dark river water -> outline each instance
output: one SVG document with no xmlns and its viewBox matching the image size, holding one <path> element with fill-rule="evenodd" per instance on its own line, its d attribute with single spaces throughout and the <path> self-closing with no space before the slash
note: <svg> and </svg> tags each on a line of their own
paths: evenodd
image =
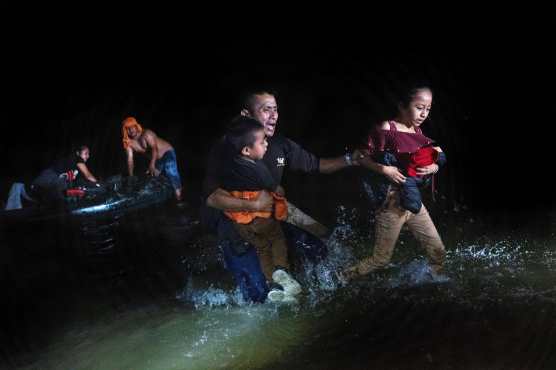
<svg viewBox="0 0 556 370">
<path fill-rule="evenodd" d="M 328 241 L 329 257 L 319 265 L 296 266 L 297 276 L 304 286 L 304 293 L 298 304 L 246 304 L 221 265 L 221 258 L 212 237 L 202 235 L 194 214 L 165 205 L 111 219 L 80 222 L 68 219 L 3 225 L 2 234 L 2 327 L 1 367 L 8 369 L 430 369 L 553 369 L 556 363 L 556 214 L 525 213 L 505 222 L 503 214 L 474 213 L 456 209 L 433 214 L 448 250 L 445 274 L 432 279 L 422 251 L 408 232 L 403 231 L 389 269 L 342 286 L 333 272 L 370 252 L 373 238 L 366 215 L 355 208 L 337 207 L 333 234 Z"/>
</svg>

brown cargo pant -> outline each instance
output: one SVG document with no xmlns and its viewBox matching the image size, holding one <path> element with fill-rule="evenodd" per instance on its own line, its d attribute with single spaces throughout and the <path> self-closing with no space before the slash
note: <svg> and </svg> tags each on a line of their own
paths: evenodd
<svg viewBox="0 0 556 370">
<path fill-rule="evenodd" d="M 279 221 L 273 218 L 266 218 L 256 217 L 250 224 L 239 224 L 235 223 L 236 229 L 241 237 L 255 247 L 263 273 L 268 281 L 272 281 L 272 274 L 277 266 L 289 269 L 286 238 L 283 232 Z"/>
<path fill-rule="evenodd" d="M 414 214 L 404 209 L 400 206 L 400 201 L 399 188 L 392 186 L 389 191 L 384 204 L 376 213 L 375 226 L 375 243 L 373 255 L 362 260 L 356 267 L 357 273 L 364 275 L 369 273 L 374 270 L 384 267 L 389 263 L 393 253 L 395 245 L 400 233 L 402 226 L 407 223 L 408 228 L 426 251 L 431 267 L 435 273 L 442 270 L 446 254 L 444 245 L 432 220 L 424 204 L 418 214 Z"/>
</svg>

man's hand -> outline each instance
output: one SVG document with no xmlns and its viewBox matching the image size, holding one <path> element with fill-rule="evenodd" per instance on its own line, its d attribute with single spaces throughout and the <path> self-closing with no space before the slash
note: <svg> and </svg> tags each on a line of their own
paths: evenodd
<svg viewBox="0 0 556 370">
<path fill-rule="evenodd" d="M 148 170 L 146 172 L 147 175 L 154 176 L 156 177 L 160 175 L 161 171 L 157 169 L 153 166 L 149 166 Z"/>
<path fill-rule="evenodd" d="M 275 193 L 276 193 L 281 196 L 284 197 L 285 197 L 285 192 L 284 188 L 280 185 L 279 185 L 276 190 Z"/>
<path fill-rule="evenodd" d="M 272 196 L 269 192 L 265 191 L 261 191 L 259 197 L 255 200 L 253 202 L 254 210 L 257 211 L 272 211 L 274 201 Z"/>
<path fill-rule="evenodd" d="M 360 163 L 359 161 L 363 158 L 367 156 L 366 154 L 358 149 L 355 149 L 351 155 L 351 159 L 352 165 L 360 166 Z"/>
</svg>

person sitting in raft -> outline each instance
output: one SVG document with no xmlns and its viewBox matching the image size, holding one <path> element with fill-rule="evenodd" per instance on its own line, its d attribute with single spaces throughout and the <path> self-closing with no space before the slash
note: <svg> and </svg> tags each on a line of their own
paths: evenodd
<svg viewBox="0 0 556 370">
<path fill-rule="evenodd" d="M 58 160 L 41 172 L 38 177 L 32 181 L 31 190 L 31 196 L 42 202 L 51 203 L 56 203 L 64 199 L 64 191 L 68 189 L 77 176 L 81 174 L 86 180 L 91 182 L 98 186 L 98 182 L 95 176 L 91 173 L 86 164 L 90 156 L 90 151 L 87 145 L 81 145 L 69 156 Z"/>
<path fill-rule="evenodd" d="M 222 177 L 222 188 L 237 198 L 249 200 L 256 199 L 263 190 L 269 191 L 274 199 L 273 212 L 263 211 L 224 211 L 225 215 L 232 220 L 239 235 L 246 241 L 254 246 L 269 287 L 267 298 L 271 302 L 295 300 L 294 296 L 301 292 L 301 285 L 289 274 L 288 251 L 287 242 L 279 221 L 284 221 L 287 217 L 288 208 L 283 190 L 274 179 L 266 166 L 261 160 L 265 155 L 268 144 L 265 137 L 264 128 L 258 121 L 248 117 L 240 116 L 232 124 L 225 136 L 225 143 L 231 152 Z"/>
</svg>

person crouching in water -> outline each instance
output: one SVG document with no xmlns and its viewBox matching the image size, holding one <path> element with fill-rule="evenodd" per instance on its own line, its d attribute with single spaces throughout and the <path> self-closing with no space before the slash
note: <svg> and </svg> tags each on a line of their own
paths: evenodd
<svg viewBox="0 0 556 370">
<path fill-rule="evenodd" d="M 235 228 L 242 239 L 255 247 L 261 267 L 269 286 L 268 300 L 272 302 L 283 301 L 295 301 L 294 296 L 301 292 L 301 286 L 288 272 L 289 266 L 286 240 L 279 221 L 287 218 L 288 209 L 283 190 L 274 179 L 266 166 L 261 160 L 265 154 L 268 146 L 263 127 L 258 121 L 248 117 L 240 116 L 233 122 L 225 137 L 226 146 L 230 153 L 228 162 L 224 167 L 222 179 L 222 188 L 237 198 L 249 200 L 256 199 L 262 190 L 270 191 L 274 199 L 273 212 L 231 211 L 224 212 L 234 223 Z"/>
<path fill-rule="evenodd" d="M 433 96 L 431 89 L 426 85 L 418 85 L 408 90 L 398 105 L 398 112 L 395 118 L 384 122 L 373 130 L 369 142 L 369 149 L 365 158 L 359 160 L 361 165 L 374 172 L 370 182 L 364 183 L 368 188 L 367 192 L 372 201 L 373 205 L 377 207 L 375 223 L 375 243 L 372 256 L 365 258 L 357 264 L 339 273 L 346 280 L 383 268 L 390 262 L 402 226 L 407 223 L 410 230 L 426 251 L 434 274 L 442 270 L 446 254 L 444 245 L 426 208 L 422 203 L 418 186 L 439 170 L 439 164 L 445 163 L 446 159 L 440 147 L 434 146 L 433 141 L 424 135 L 420 127 L 429 115 Z"/>
<path fill-rule="evenodd" d="M 64 191 L 69 188 L 72 183 L 80 173 L 87 181 L 97 184 L 98 182 L 95 176 L 91 173 L 86 164 L 90 156 L 90 149 L 85 145 L 81 145 L 69 156 L 58 160 L 40 173 L 38 177 L 33 180 L 31 187 L 31 196 L 38 199 L 41 203 L 53 205 L 58 204 L 64 199 Z"/>
<path fill-rule="evenodd" d="M 128 175 L 133 177 L 134 173 L 134 152 L 146 154 L 148 149 L 150 149 L 150 162 L 147 170 L 147 174 L 153 176 L 157 176 L 161 173 L 169 179 L 175 191 L 176 200 L 181 203 L 182 197 L 182 188 L 181 179 L 178 171 L 177 162 L 175 151 L 171 144 L 156 135 L 152 130 L 146 129 L 144 130 L 134 117 L 128 117 L 122 121 L 122 140 L 124 149 L 127 155 Z"/>
</svg>

